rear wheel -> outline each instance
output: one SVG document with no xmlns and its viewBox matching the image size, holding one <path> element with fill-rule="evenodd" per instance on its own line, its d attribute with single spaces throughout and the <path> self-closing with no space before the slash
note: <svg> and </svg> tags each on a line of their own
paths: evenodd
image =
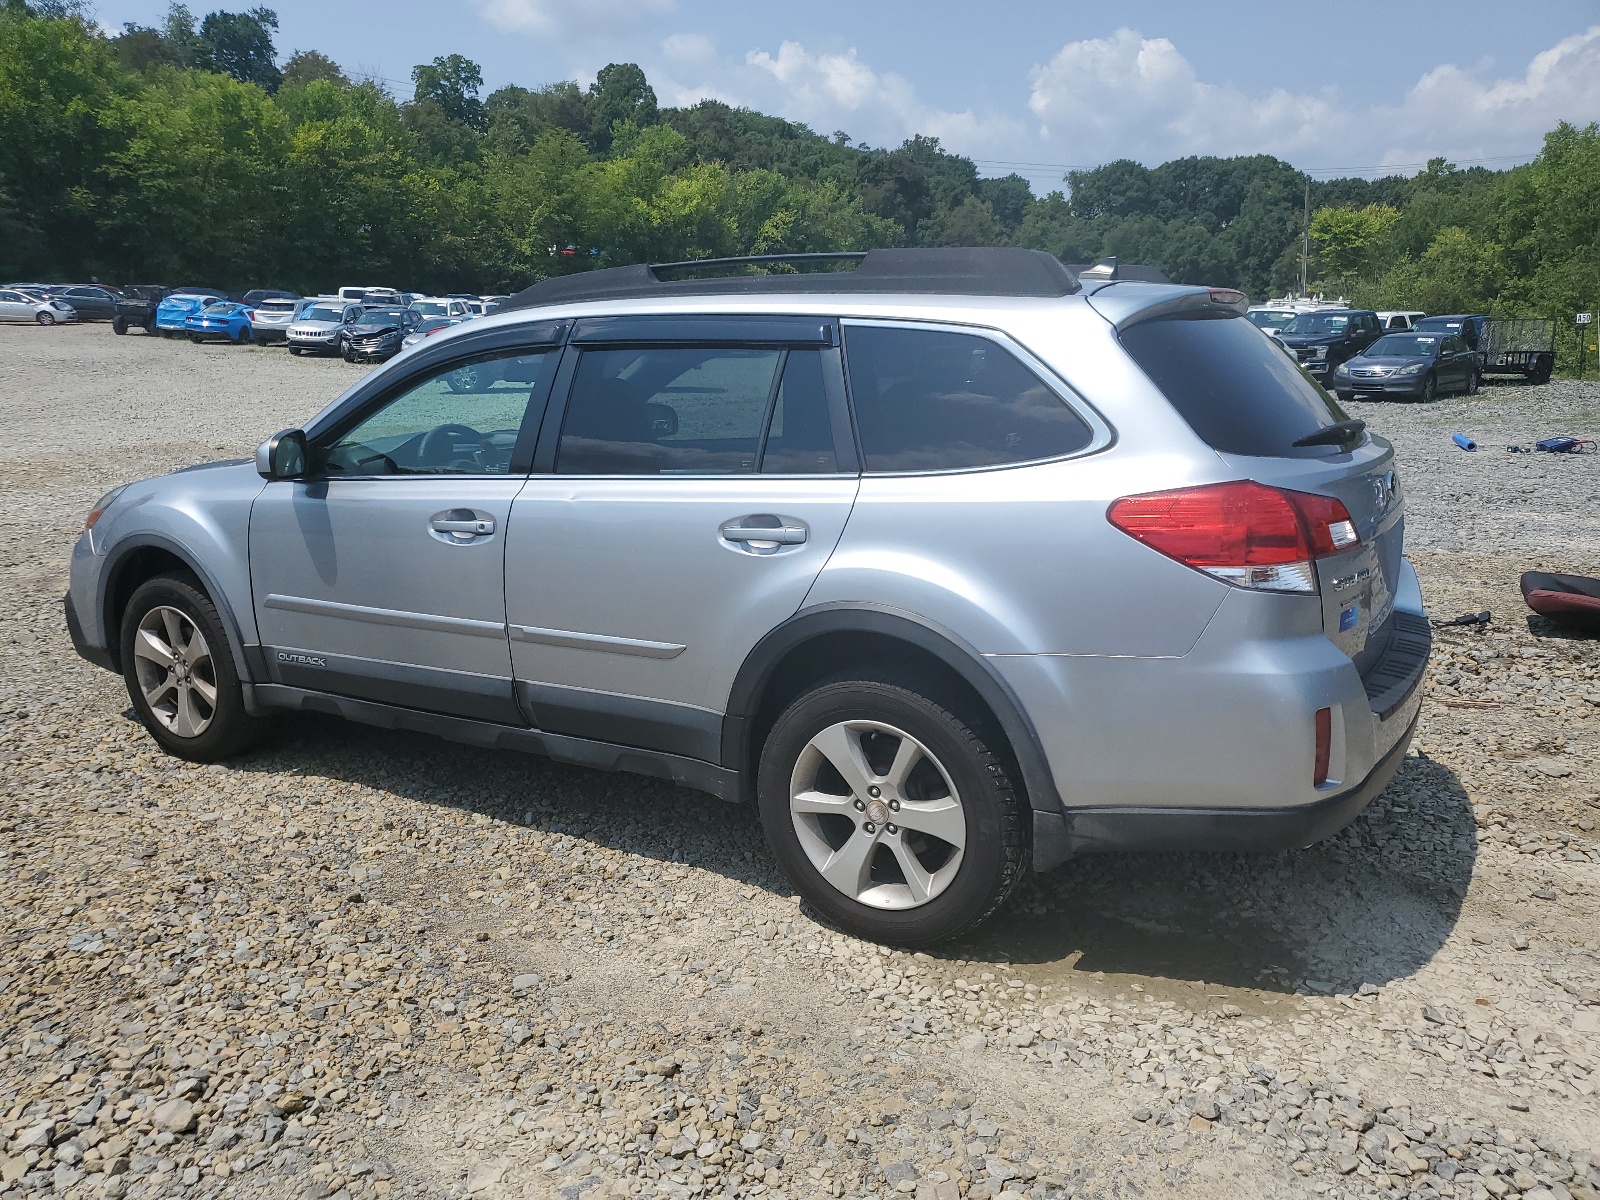
<svg viewBox="0 0 1600 1200">
<path fill-rule="evenodd" d="M 120 317 L 113 318 L 112 325 L 114 334 L 121 336 L 126 334 L 128 326 L 124 318 Z"/>
<path fill-rule="evenodd" d="M 252 344 L 253 340 L 253 336 L 251 328 L 246 324 L 241 329 L 234 343 L 243 346 Z"/>
<path fill-rule="evenodd" d="M 54 326 L 57 322 L 53 314 L 47 311 L 42 311 L 36 314 L 36 322 L 41 326 Z"/>
<path fill-rule="evenodd" d="M 833 680 L 799 697 L 777 720 L 763 747 L 758 776 L 758 804 L 767 841 L 786 876 L 820 914 L 859 937 L 914 947 L 947 940 L 977 927 L 1000 906 L 1023 876 L 1030 854 L 1027 806 L 1012 784 L 993 737 L 956 705 L 915 680 L 888 677 Z"/>
<path fill-rule="evenodd" d="M 245 712 L 242 690 L 218 612 L 192 575 L 176 574 L 156 577 L 141 585 L 129 600 L 121 625 L 121 660 L 127 690 L 137 715 L 153 738 L 168 752 L 193 761 L 210 762 L 228 757 L 257 742 L 266 729 L 265 722 Z"/>
<path fill-rule="evenodd" d="M 1481 376 L 1475 371 L 1469 374 L 1466 385 L 1465 394 L 1468 396 L 1474 396 L 1478 394 L 1481 384 Z"/>
<path fill-rule="evenodd" d="M 1341 404 L 1347 404 L 1353 401 L 1355 397 L 1355 393 L 1347 390 L 1336 390 L 1336 396 Z"/>
</svg>

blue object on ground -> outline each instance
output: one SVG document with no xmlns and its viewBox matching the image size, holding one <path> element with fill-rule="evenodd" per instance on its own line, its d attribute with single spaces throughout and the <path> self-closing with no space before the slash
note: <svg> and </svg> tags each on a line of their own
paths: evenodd
<svg viewBox="0 0 1600 1200">
<path fill-rule="evenodd" d="M 1478 445 L 1475 441 L 1460 432 L 1452 434 L 1452 441 L 1461 448 L 1468 451 L 1475 451 Z"/>
</svg>

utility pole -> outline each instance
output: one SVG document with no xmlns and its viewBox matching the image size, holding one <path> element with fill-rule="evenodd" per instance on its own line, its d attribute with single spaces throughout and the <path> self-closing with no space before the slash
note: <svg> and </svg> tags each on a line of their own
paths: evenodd
<svg viewBox="0 0 1600 1200">
<path fill-rule="evenodd" d="M 1309 226 L 1309 187 L 1310 181 L 1308 175 L 1305 180 L 1303 238 L 1300 277 L 1300 295 L 1304 300 L 1308 295 Z"/>
</svg>

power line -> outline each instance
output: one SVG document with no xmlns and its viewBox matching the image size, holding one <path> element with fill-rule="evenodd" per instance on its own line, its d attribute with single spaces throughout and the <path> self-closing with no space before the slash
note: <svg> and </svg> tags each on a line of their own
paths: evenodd
<svg viewBox="0 0 1600 1200">
<path fill-rule="evenodd" d="M 1311 176 L 1361 175 L 1371 172 L 1394 172 L 1426 169 L 1430 160 L 1411 163 L 1393 163 L 1301 169 L 1299 173 Z M 1082 171 L 1093 170 L 1106 164 L 1070 164 L 972 158 L 974 165 L 982 167 L 1013 167 L 1030 173 Z M 1528 153 L 1477 158 L 1451 160 L 1455 167 L 1507 162 L 1520 163 L 1530 161 L 1537 155 Z"/>
</svg>

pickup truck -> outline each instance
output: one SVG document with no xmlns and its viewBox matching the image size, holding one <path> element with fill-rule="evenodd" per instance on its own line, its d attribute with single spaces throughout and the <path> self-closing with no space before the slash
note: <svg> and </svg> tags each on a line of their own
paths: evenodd
<svg viewBox="0 0 1600 1200">
<path fill-rule="evenodd" d="M 1278 340 L 1291 350 L 1302 367 L 1320 383 L 1331 387 L 1335 367 L 1360 354 L 1382 334 L 1383 330 L 1376 313 L 1370 310 L 1338 309 L 1318 309 L 1298 313 L 1276 333 Z"/>
</svg>

